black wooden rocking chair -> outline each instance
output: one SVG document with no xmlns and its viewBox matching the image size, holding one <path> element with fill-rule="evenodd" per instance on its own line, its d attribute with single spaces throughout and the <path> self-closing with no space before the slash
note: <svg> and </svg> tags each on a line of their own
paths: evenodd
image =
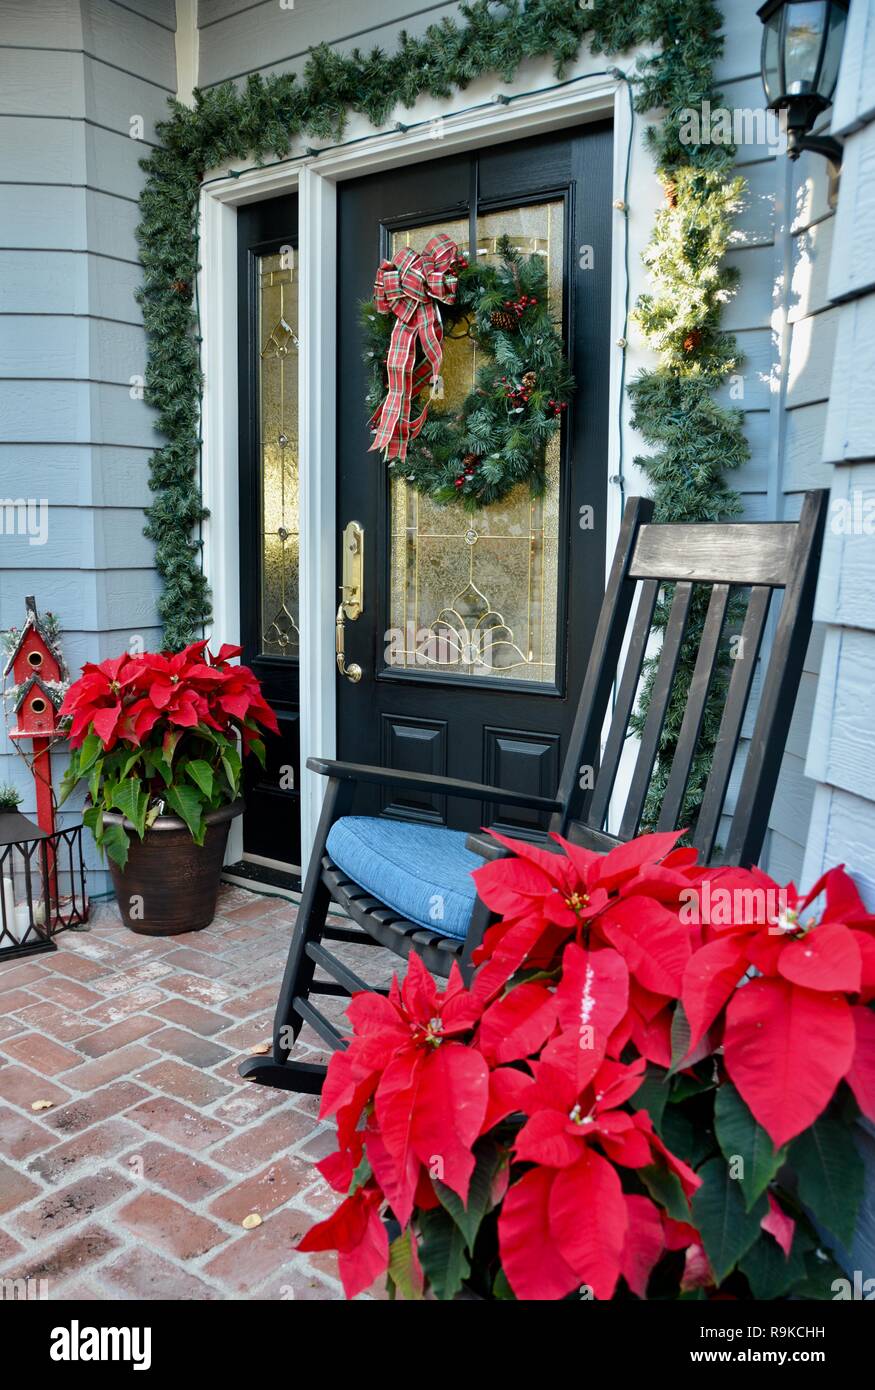
<svg viewBox="0 0 875 1390">
<path fill-rule="evenodd" d="M 557 794 L 551 799 L 451 779 L 312 758 L 307 766 L 329 779 L 276 1011 L 272 1056 L 248 1058 L 240 1075 L 282 1089 L 319 1093 L 326 1067 L 292 1059 L 290 1049 L 305 1022 L 333 1049 L 346 1046 L 342 1033 L 312 1002 L 312 996 L 345 996 L 370 986 L 326 948 L 325 941 L 384 946 L 403 957 L 416 950 L 431 971 L 445 977 L 455 959 L 470 977 L 471 955 L 493 918 L 475 894 L 470 869 L 505 852 L 493 840 L 437 827 L 350 815 L 357 783 L 374 783 L 534 809 L 549 815 L 549 827 L 590 849 L 607 850 L 638 833 L 697 584 L 709 586 L 710 593 L 684 715 L 657 825 L 662 830 L 678 826 L 733 591 L 750 590 L 726 692 L 720 727 L 693 839 L 703 861 L 711 858 L 719 830 L 725 839 L 722 862 L 749 867 L 760 854 L 808 643 L 828 493 L 814 490 L 805 496 L 799 523 L 652 524 L 652 502 L 637 497 L 627 502 Z M 635 702 L 654 611 L 662 585 L 673 585 L 670 610 L 647 714 L 617 836 L 604 829 Z M 744 768 L 728 827 L 721 819 L 773 592 L 785 591 Z M 600 741 L 636 591 L 640 594 L 605 745 Z M 347 912 L 349 927 L 325 924 L 332 899 Z M 584 768 L 594 768 L 594 779 L 580 777 Z"/>
</svg>

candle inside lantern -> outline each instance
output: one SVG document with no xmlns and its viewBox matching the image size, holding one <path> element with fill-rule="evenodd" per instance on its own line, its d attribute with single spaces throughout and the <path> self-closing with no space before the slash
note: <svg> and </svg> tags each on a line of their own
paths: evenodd
<svg viewBox="0 0 875 1390">
<path fill-rule="evenodd" d="M 3 914 L 3 923 L 8 933 L 3 939 L 3 946 L 8 947 L 17 944 L 18 940 L 16 929 L 16 909 L 15 905 L 13 883 L 11 878 L 4 876 L 2 882 Z"/>
<path fill-rule="evenodd" d="M 30 910 L 27 904 L 20 904 L 15 907 L 14 913 L 15 919 L 15 934 L 19 944 L 23 943 L 30 927 L 31 921 Z"/>
</svg>

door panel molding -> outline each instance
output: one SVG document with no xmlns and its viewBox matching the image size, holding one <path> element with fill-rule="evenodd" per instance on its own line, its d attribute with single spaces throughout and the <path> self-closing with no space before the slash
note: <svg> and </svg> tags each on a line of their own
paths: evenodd
<svg viewBox="0 0 875 1390">
<path fill-rule="evenodd" d="M 365 118 L 351 119 L 348 134 L 358 142 L 302 165 L 289 160 L 241 171 L 218 170 L 200 190 L 202 361 L 205 379 L 202 413 L 204 504 L 212 513 L 204 526 L 204 567 L 213 591 L 213 632 L 218 641 L 237 642 L 240 632 L 237 479 L 237 384 L 236 208 L 298 189 L 301 266 L 301 384 L 300 388 L 301 610 L 318 614 L 301 644 L 301 734 L 303 758 L 312 751 L 329 757 L 335 753 L 336 679 L 333 648 L 336 601 L 335 429 L 336 297 L 336 184 L 340 180 L 607 117 L 614 122 L 613 197 L 623 199 L 627 148 L 632 150 L 631 188 L 638 165 L 650 182 L 641 198 L 640 227 L 630 246 L 630 261 L 643 244 L 660 197 L 641 132 L 631 141 L 631 114 L 624 84 L 598 69 L 604 57 L 583 52 L 563 87 L 555 88 L 547 66 L 529 63 L 513 83 L 501 84 L 510 105 L 490 100 L 490 78 L 476 83 L 456 98 L 467 106 L 483 100 L 477 111 L 446 112 L 447 102 L 422 98 L 404 120 L 418 128 L 374 133 Z M 625 308 L 624 216 L 615 217 L 612 239 L 611 340 L 621 337 Z M 610 361 L 609 476 L 617 473 L 621 449 L 620 420 L 623 356 L 618 347 Z M 303 862 L 309 857 L 324 789 L 324 780 L 304 769 L 301 788 Z M 620 489 L 608 486 L 607 555 L 612 554 L 621 511 Z M 241 853 L 232 827 L 228 862 Z M 432 123 L 440 118 L 441 138 L 435 140 Z"/>
</svg>

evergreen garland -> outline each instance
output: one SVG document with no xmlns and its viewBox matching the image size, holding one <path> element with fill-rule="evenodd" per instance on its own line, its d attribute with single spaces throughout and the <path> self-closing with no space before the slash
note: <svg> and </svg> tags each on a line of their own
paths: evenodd
<svg viewBox="0 0 875 1390">
<path fill-rule="evenodd" d="M 725 486 L 723 474 L 748 457 L 739 412 L 720 408 L 713 391 L 738 362 L 734 342 L 719 329 L 721 307 L 734 284 L 723 264 L 731 216 L 742 187 L 731 171 L 734 150 L 727 146 L 682 144 L 679 113 L 721 99 L 713 87 L 713 66 L 722 49 L 721 12 L 713 0 L 597 0 L 583 7 L 577 0 L 475 0 L 461 6 L 462 23 L 444 19 L 418 39 L 402 33 L 396 52 L 340 53 L 322 45 L 311 52 L 303 75 L 251 76 L 240 90 L 230 83 L 197 94 L 194 109 L 173 102 L 171 118 L 159 126 L 160 146 L 142 162 L 148 177 L 141 199 L 140 246 L 145 280 L 139 295 L 149 342 L 146 397 L 159 411 L 158 426 L 167 441 L 152 458 L 150 485 L 155 493 L 145 532 L 156 542 L 156 564 L 164 585 L 159 606 L 168 646 L 179 649 L 209 618 L 209 591 L 200 566 L 199 412 L 201 380 L 193 287 L 198 267 L 197 218 L 198 188 L 206 170 L 236 159 L 284 158 L 296 137 L 340 141 L 350 111 L 382 125 L 398 102 L 410 107 L 422 96 L 444 98 L 490 72 L 509 82 L 524 59 L 552 56 L 558 77 L 586 40 L 594 52 L 621 53 L 641 43 L 659 48 L 634 74 L 636 110 L 663 114 L 647 136 L 667 195 L 647 257 L 655 288 L 638 303 L 637 318 L 646 339 L 660 353 L 657 368 L 642 373 L 629 387 L 636 426 L 655 453 L 635 460 L 651 481 L 658 520 L 718 519 L 738 513 L 738 498 Z M 689 665 L 683 665 L 666 724 L 648 812 L 659 802 L 684 706 Z M 714 732 L 713 698 L 688 801 L 694 814 Z"/>
<path fill-rule="evenodd" d="M 503 499 L 518 483 L 527 482 L 534 497 L 545 492 L 546 445 L 557 432 L 574 384 L 562 341 L 550 314 L 546 265 L 538 255 L 522 256 L 504 236 L 498 242 L 499 265 L 472 265 L 457 261 L 458 282 L 454 304 L 439 306 L 445 339 L 467 335 L 487 358 L 478 370 L 475 385 L 455 414 L 433 405 L 419 435 L 409 445 L 406 460 L 391 460 L 389 467 L 403 474 L 412 487 L 443 505 L 459 501 L 469 512 Z M 387 390 L 386 360 L 395 317 L 380 313 L 372 300 L 362 306 L 363 337 L 369 374 L 367 405 L 369 415 L 381 406 Z M 412 413 L 418 414 L 430 388 L 424 387 Z"/>
</svg>

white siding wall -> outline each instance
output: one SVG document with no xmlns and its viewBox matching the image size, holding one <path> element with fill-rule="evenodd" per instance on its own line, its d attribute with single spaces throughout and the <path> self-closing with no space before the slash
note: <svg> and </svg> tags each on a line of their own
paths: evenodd
<svg viewBox="0 0 875 1390">
<path fill-rule="evenodd" d="M 102 659 L 125 647 L 136 632 L 149 644 L 158 639 L 152 545 L 142 536 L 149 452 L 156 442 L 149 409 L 131 394 L 131 378 L 143 377 L 146 342 L 134 293 L 140 277 L 134 232 L 144 174 L 138 168 L 176 84 L 173 0 L 141 0 L 120 5 L 111 0 L 3 0 L 0 10 L 0 418 L 0 496 L 46 498 L 50 503 L 47 544 L 33 547 L 26 536 L 0 534 L 0 627 L 22 622 L 24 595 L 34 593 L 39 607 L 57 612 L 64 628 L 64 651 L 74 674 L 86 659 Z M 25 794 L 24 811 L 34 810 L 30 776 L 0 729 L 0 782 L 13 781 Z M 143 121 L 143 140 L 131 138 L 132 120 Z M 102 873 L 91 878 L 95 892 L 105 886 Z"/>
</svg>

